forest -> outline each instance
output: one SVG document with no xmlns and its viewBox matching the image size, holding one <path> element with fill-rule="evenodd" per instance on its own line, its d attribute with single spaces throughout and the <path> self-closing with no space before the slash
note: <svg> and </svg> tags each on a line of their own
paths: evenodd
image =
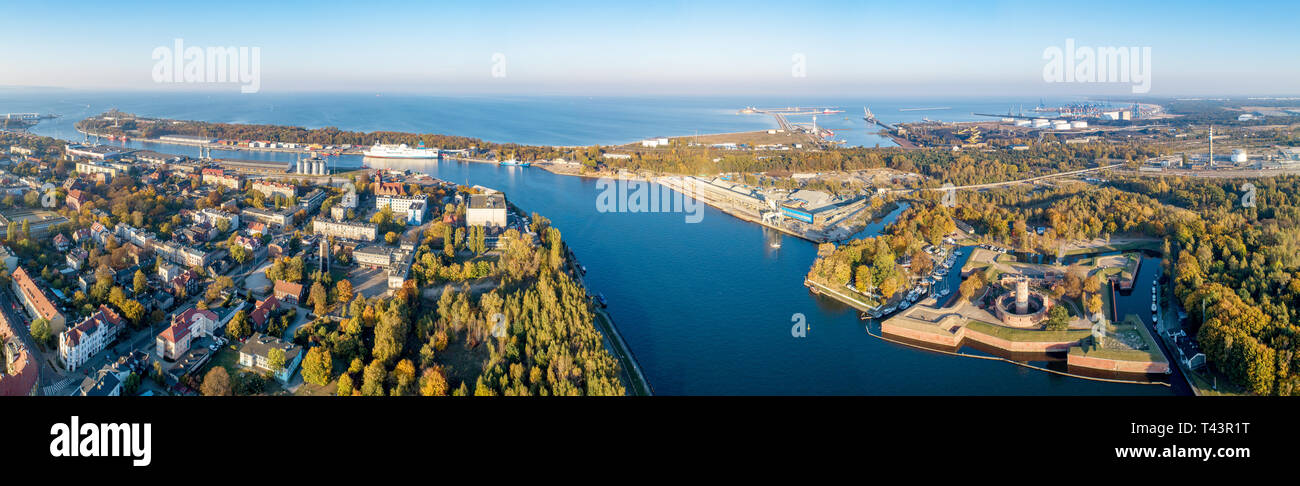
<svg viewBox="0 0 1300 486">
<path fill-rule="evenodd" d="M 571 278 L 560 233 L 545 218 L 534 215 L 533 230 L 545 236 L 539 246 L 513 228 L 503 235 L 504 247 L 490 256 L 479 234 L 465 235 L 461 228 L 448 234 L 449 226 L 430 227 L 417 248 L 415 278 L 391 298 L 351 298 L 351 287 L 343 288 L 341 279 L 332 293 L 322 288 L 320 296 L 331 295 L 344 309 L 342 322 L 317 321 L 298 330 L 296 340 L 311 347 L 302 367 L 305 381 L 323 386 L 338 377 L 338 396 L 431 395 L 624 395 L 618 362 L 607 351 L 595 326 L 592 305 L 584 289 Z M 431 290 L 436 293 L 435 301 L 426 297 Z M 472 284 L 488 282 L 487 289 Z"/>
</svg>

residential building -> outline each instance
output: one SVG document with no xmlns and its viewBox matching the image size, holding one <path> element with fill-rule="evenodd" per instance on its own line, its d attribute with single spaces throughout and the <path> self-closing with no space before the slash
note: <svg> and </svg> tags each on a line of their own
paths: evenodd
<svg viewBox="0 0 1300 486">
<path fill-rule="evenodd" d="M 389 207 L 393 213 L 400 215 L 406 220 L 407 224 L 416 225 L 423 224 L 428 204 L 427 196 L 419 195 L 421 196 L 376 196 L 376 209 L 381 209 L 384 207 Z"/>
<path fill-rule="evenodd" d="M 294 283 L 282 280 L 276 280 L 274 283 L 274 289 L 273 294 L 275 298 L 295 305 L 301 301 L 303 296 L 303 285 L 298 283 Z"/>
<path fill-rule="evenodd" d="M 258 180 L 251 183 L 251 190 L 260 192 L 268 198 L 273 198 L 277 195 L 283 196 L 286 200 L 296 196 L 296 187 L 290 184 L 267 180 Z"/>
<path fill-rule="evenodd" d="M 66 328 L 66 320 L 64 316 L 44 293 L 42 289 L 45 285 L 39 284 L 30 277 L 24 268 L 19 267 L 12 275 L 12 290 L 33 318 L 43 318 L 49 321 L 51 330 L 55 333 L 62 333 Z"/>
<path fill-rule="evenodd" d="M 96 354 L 104 349 L 115 340 L 123 327 L 124 321 L 116 312 L 101 303 L 98 310 L 73 327 L 59 334 L 58 343 L 59 355 L 66 369 L 70 371 L 74 371 Z"/>
<path fill-rule="evenodd" d="M 250 208 L 246 208 L 241 210 L 241 215 L 245 217 L 245 221 L 250 220 L 261 222 L 276 227 L 283 227 L 289 225 L 292 220 L 293 212 L 288 210 L 282 211 L 278 211 Z"/>
<path fill-rule="evenodd" d="M 207 208 L 195 213 L 193 217 L 196 223 L 205 223 L 216 227 L 218 221 L 225 221 L 229 226 L 228 231 L 237 230 L 240 226 L 240 222 L 239 215 L 211 208 Z"/>
<path fill-rule="evenodd" d="M 239 348 L 239 364 L 244 367 L 272 372 L 274 377 L 282 383 L 287 383 L 296 371 L 304 355 L 302 347 L 292 343 L 287 343 L 279 339 L 259 333 L 255 333 Z M 278 371 L 271 368 L 270 355 L 272 350 L 282 351 L 284 355 L 284 362 Z"/>
<path fill-rule="evenodd" d="M 0 313 L 0 345 L 2 345 L 3 363 L 0 367 L 0 396 L 32 396 L 36 394 L 40 370 L 40 363 L 25 346 L 22 341 L 15 336 L 14 323 L 9 322 L 5 313 Z"/>
<path fill-rule="evenodd" d="M 257 221 L 247 223 L 246 228 L 246 232 L 251 236 L 260 236 L 264 234 L 267 228 L 265 223 Z"/>
<path fill-rule="evenodd" d="M 378 228 L 376 224 L 361 222 L 353 222 L 333 221 L 319 217 L 314 219 L 312 224 L 314 233 L 316 234 L 354 240 L 367 241 L 373 241 L 377 239 Z"/>
<path fill-rule="evenodd" d="M 355 186 L 349 185 L 346 193 L 345 193 L 336 207 L 342 207 L 346 209 L 356 209 L 359 204 L 359 199 L 355 191 Z"/>
<path fill-rule="evenodd" d="M 191 342 L 196 338 L 211 335 L 217 326 L 218 316 L 210 311 L 191 308 L 173 317 L 170 326 L 156 337 L 156 356 L 175 360 L 189 351 Z"/>
<path fill-rule="evenodd" d="M 121 396 L 123 389 L 123 378 L 109 370 L 103 369 L 85 377 L 77 390 L 81 396 L 103 397 L 110 396 Z"/>
<path fill-rule="evenodd" d="M 74 248 L 66 254 L 65 259 L 69 267 L 75 270 L 81 270 L 88 256 L 88 252 L 81 248 Z"/>
<path fill-rule="evenodd" d="M 237 174 L 232 172 L 228 172 L 223 169 L 217 168 L 205 168 L 201 170 L 202 182 L 208 184 L 223 186 L 233 190 L 239 190 L 242 185 L 243 178 Z"/>
<path fill-rule="evenodd" d="M 163 264 L 158 266 L 157 271 L 158 277 L 164 282 L 170 282 L 178 276 L 182 270 L 181 268 L 170 264 Z"/>
<path fill-rule="evenodd" d="M 73 189 L 68 191 L 65 201 L 66 205 L 74 210 L 79 211 L 83 205 L 89 200 L 89 196 L 84 191 Z"/>
<path fill-rule="evenodd" d="M 274 294 L 273 296 L 258 302 L 253 311 L 248 315 L 253 328 L 259 332 L 267 330 L 269 320 L 274 313 L 280 308 L 280 301 Z"/>
<path fill-rule="evenodd" d="M 298 209 L 305 211 L 306 214 L 310 214 L 316 211 L 328 197 L 327 193 L 319 189 L 316 189 L 299 199 L 298 204 Z"/>
<path fill-rule="evenodd" d="M 507 225 L 507 206 L 504 194 L 496 193 L 492 194 L 479 194 L 471 195 L 469 205 L 466 211 L 466 224 L 470 226 L 479 226 L 503 228 Z"/>
</svg>

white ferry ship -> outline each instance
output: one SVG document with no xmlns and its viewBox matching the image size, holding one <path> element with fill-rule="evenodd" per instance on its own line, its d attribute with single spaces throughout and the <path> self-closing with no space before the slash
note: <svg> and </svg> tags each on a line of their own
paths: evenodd
<svg viewBox="0 0 1300 486">
<path fill-rule="evenodd" d="M 412 148 L 405 144 L 397 145 L 386 145 L 377 143 L 369 149 L 363 151 L 364 157 L 381 158 L 414 159 L 436 159 L 440 157 L 438 148 L 426 148 L 422 141 L 416 148 Z"/>
</svg>

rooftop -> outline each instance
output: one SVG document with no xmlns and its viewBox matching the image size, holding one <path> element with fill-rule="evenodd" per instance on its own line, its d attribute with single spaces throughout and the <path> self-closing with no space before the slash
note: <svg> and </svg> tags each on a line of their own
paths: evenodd
<svg viewBox="0 0 1300 486">
<path fill-rule="evenodd" d="M 505 195 L 498 193 L 492 194 L 476 194 L 470 196 L 469 209 L 495 209 L 499 208 L 504 209 L 506 205 Z"/>
</svg>

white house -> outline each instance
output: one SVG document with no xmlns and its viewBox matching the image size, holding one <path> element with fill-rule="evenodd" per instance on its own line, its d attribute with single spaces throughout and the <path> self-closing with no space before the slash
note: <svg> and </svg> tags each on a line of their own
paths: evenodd
<svg viewBox="0 0 1300 486">
<path fill-rule="evenodd" d="M 75 326 L 59 334 L 59 355 L 65 366 L 69 371 L 74 371 L 96 354 L 104 349 L 115 340 L 122 326 L 123 321 L 120 316 L 109 308 L 101 304 L 98 311 L 85 319 Z"/>
</svg>

